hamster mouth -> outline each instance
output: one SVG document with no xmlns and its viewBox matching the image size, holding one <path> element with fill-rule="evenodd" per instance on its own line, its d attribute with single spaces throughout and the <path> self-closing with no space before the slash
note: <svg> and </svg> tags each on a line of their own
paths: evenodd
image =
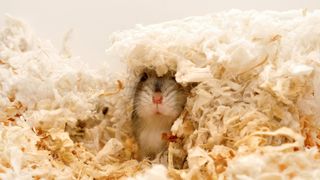
<svg viewBox="0 0 320 180">
<path fill-rule="evenodd" d="M 162 111 L 163 110 L 160 110 L 159 104 L 155 104 L 155 106 L 153 108 L 153 114 L 159 116 L 160 115 L 164 115 Z"/>
<path fill-rule="evenodd" d="M 157 104 L 155 108 L 154 113 L 156 115 L 162 115 L 162 113 L 160 111 L 158 104 Z"/>
<path fill-rule="evenodd" d="M 158 111 L 156 111 L 155 114 L 158 115 L 163 115 Z"/>
</svg>

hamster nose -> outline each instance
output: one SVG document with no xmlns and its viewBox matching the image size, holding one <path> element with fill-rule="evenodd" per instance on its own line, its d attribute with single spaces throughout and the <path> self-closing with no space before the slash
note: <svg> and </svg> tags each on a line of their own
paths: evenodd
<svg viewBox="0 0 320 180">
<path fill-rule="evenodd" d="M 163 97 L 161 93 L 157 92 L 155 92 L 152 98 L 153 103 L 156 104 L 162 104 Z"/>
</svg>

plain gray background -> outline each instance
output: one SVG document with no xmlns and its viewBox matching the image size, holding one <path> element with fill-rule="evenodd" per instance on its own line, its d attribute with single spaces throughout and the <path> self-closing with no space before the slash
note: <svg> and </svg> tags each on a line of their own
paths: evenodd
<svg viewBox="0 0 320 180">
<path fill-rule="evenodd" d="M 249 10 L 253 9 L 260 10 L 271 10 L 284 11 L 292 9 L 316 9 L 320 7 L 320 0 L 314 0 L 305 1 L 301 0 L 224 0 L 220 1 L 216 0 L 93 0 L 89 1 L 79 0 L 6 0 L 8 1 L 1 0 L 0 5 L 0 27 L 4 22 L 4 15 L 7 13 L 15 17 L 22 19 L 30 25 L 39 37 L 43 39 L 50 39 L 59 50 L 62 45 L 62 40 L 65 33 L 72 28 L 73 32 L 70 45 L 71 45 L 73 55 L 80 56 L 82 60 L 88 62 L 91 67 L 97 67 L 103 62 L 107 61 L 113 71 L 119 71 L 123 66 L 119 62 L 106 58 L 105 53 L 105 49 L 109 46 L 108 37 L 112 32 L 134 27 L 135 23 L 144 25 L 191 16 L 200 15 L 233 9 Z"/>
</svg>

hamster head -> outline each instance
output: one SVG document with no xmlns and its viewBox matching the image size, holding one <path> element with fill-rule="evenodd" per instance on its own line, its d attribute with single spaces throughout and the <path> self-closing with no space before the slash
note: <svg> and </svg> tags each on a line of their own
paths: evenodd
<svg viewBox="0 0 320 180">
<path fill-rule="evenodd" d="M 146 72 L 143 73 L 137 86 L 134 102 L 134 109 L 137 116 L 141 118 L 146 120 L 159 119 L 167 119 L 168 121 L 172 121 L 176 119 L 180 114 L 184 107 L 186 100 L 187 94 L 183 87 L 175 81 L 174 77 L 168 74 L 161 77 L 158 77 L 155 72 Z"/>
</svg>

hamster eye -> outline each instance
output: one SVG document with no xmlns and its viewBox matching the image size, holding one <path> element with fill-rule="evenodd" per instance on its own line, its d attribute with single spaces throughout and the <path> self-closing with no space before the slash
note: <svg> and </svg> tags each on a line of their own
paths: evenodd
<svg viewBox="0 0 320 180">
<path fill-rule="evenodd" d="M 106 115 L 108 112 L 109 108 L 108 107 L 104 107 L 102 110 L 103 115 Z"/>
<path fill-rule="evenodd" d="M 148 78 L 148 77 L 147 73 L 143 73 L 143 74 L 140 80 L 142 82 L 146 81 Z"/>
</svg>

